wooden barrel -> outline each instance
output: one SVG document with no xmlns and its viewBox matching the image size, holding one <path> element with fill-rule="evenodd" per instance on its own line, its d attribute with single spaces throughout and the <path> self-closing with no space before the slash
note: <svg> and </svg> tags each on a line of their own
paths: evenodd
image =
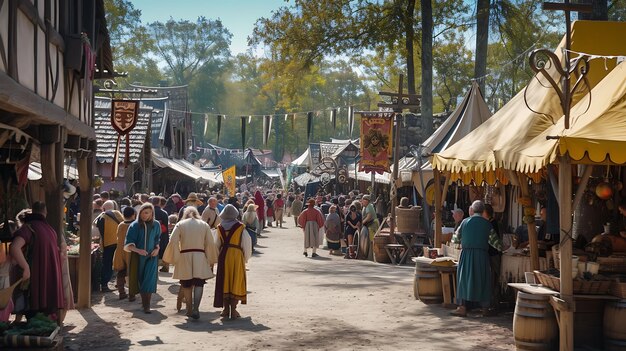
<svg viewBox="0 0 626 351">
<path fill-rule="evenodd" d="M 357 259 L 367 259 L 368 257 L 370 248 L 369 231 L 364 227 L 359 233 L 355 233 L 354 241 L 357 245 Z"/>
<path fill-rule="evenodd" d="M 390 239 L 389 240 L 389 235 L 382 235 L 378 234 L 380 235 L 375 236 L 373 242 L 373 248 L 372 246 L 374 261 L 378 263 L 391 263 L 390 259 L 385 249 L 385 245 L 389 243 Z"/>
<path fill-rule="evenodd" d="M 549 302 L 549 296 L 541 295 L 535 295 L 519 292 L 518 293 L 513 322 L 513 333 L 517 350 L 554 350 L 558 337 L 558 327 L 554 311 Z"/>
<path fill-rule="evenodd" d="M 626 350 L 626 299 L 617 301 L 610 301 L 605 304 L 603 322 L 604 328 L 605 350 Z"/>
<path fill-rule="evenodd" d="M 441 280 L 441 277 L 437 269 L 429 265 L 416 264 L 415 270 L 414 287 L 414 297 L 426 304 L 443 303 L 443 292 Z"/>
</svg>

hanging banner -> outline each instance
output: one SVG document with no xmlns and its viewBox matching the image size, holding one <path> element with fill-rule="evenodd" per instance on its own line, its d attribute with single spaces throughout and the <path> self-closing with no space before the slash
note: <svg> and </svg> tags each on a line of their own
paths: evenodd
<svg viewBox="0 0 626 351">
<path fill-rule="evenodd" d="M 313 112 L 308 112 L 307 115 L 307 140 L 310 141 L 310 138 L 312 130 L 313 124 Z"/>
<path fill-rule="evenodd" d="M 233 166 L 222 172 L 222 175 L 224 183 L 224 187 L 227 192 L 228 196 L 235 196 L 236 192 L 236 170 L 235 166 Z"/>
<path fill-rule="evenodd" d="M 350 106 L 349 105 L 347 115 L 348 113 L 348 131 L 350 138 L 351 140 L 352 138 L 352 137 L 354 126 L 354 111 L 352 106 Z"/>
<path fill-rule="evenodd" d="M 361 157 L 359 165 L 359 171 L 382 173 L 390 171 L 390 159 L 392 155 L 392 146 L 393 112 L 360 112 L 361 116 L 360 153 Z"/>
<path fill-rule="evenodd" d="M 125 135 L 126 137 L 126 146 L 124 164 L 125 169 L 128 165 L 130 156 L 130 132 L 136 126 L 139 107 L 139 100 L 119 100 L 113 99 L 111 105 L 111 124 L 118 134 L 118 136 L 111 171 L 111 180 L 115 180 L 118 173 L 119 164 L 119 152 L 121 137 Z"/>
<path fill-rule="evenodd" d="M 205 113 L 204 116 L 204 126 L 203 135 L 204 139 L 207 139 L 208 137 L 207 132 L 208 134 L 208 114 Z"/>
<path fill-rule="evenodd" d="M 221 129 L 222 115 L 217 115 L 217 140 L 216 144 L 219 144 L 220 136 Z"/>
<path fill-rule="evenodd" d="M 247 117 L 243 116 L 241 118 L 241 129 L 242 145 L 242 149 L 245 149 L 246 133 L 246 121 Z"/>
<path fill-rule="evenodd" d="M 270 134 L 271 130 L 272 118 L 274 116 L 267 115 L 263 117 L 263 145 L 265 145 L 266 147 Z"/>
</svg>

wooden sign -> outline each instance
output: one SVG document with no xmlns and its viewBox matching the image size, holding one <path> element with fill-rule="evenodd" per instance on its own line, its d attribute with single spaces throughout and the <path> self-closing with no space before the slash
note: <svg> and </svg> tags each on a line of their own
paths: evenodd
<svg viewBox="0 0 626 351">
<path fill-rule="evenodd" d="M 139 101 L 133 100 L 112 100 L 111 123 L 115 130 L 121 135 L 126 135 L 136 126 L 139 107 Z"/>
<path fill-rule="evenodd" d="M 111 107 L 111 124 L 118 134 L 118 136 L 111 171 L 111 179 L 114 180 L 118 173 L 119 163 L 119 151 L 121 136 L 126 136 L 126 147 L 124 163 L 125 169 L 128 165 L 130 156 L 130 133 L 137 123 L 140 100 L 112 100 Z"/>
</svg>

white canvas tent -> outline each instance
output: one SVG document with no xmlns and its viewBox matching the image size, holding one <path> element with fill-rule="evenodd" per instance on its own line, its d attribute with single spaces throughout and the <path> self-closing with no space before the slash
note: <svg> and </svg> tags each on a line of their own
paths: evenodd
<svg viewBox="0 0 626 351">
<path fill-rule="evenodd" d="M 491 113 L 484 99 L 477 83 L 473 82 L 471 87 L 461 103 L 455 110 L 433 134 L 421 144 L 422 148 L 424 154 L 428 155 L 441 152 L 464 137 L 491 117 Z M 404 178 L 404 173 L 412 171 L 413 184 L 423 197 L 422 191 L 433 177 L 433 169 L 430 161 L 426 161 L 421 168 L 421 177 L 419 171 L 412 169 L 400 169 L 400 175 Z"/>
<path fill-rule="evenodd" d="M 312 168 L 312 163 L 311 152 L 310 148 L 306 148 L 308 149 L 300 156 L 296 159 L 290 163 L 291 166 Z"/>
</svg>

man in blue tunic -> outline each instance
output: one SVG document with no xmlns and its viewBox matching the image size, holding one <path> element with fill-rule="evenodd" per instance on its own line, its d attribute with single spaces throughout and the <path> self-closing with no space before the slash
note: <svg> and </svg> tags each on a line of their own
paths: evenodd
<svg viewBox="0 0 626 351">
<path fill-rule="evenodd" d="M 472 203 L 471 208 L 473 214 L 462 221 L 455 235 L 454 242 L 461 245 L 462 249 L 457 270 L 457 302 L 459 306 L 452 314 L 459 316 L 466 316 L 468 302 L 479 303 L 485 313 L 490 304 L 492 290 L 490 260 L 488 252 L 489 245 L 501 252 L 502 245 L 490 222 L 481 216 L 485 207 L 483 201 L 477 200 Z"/>
</svg>

